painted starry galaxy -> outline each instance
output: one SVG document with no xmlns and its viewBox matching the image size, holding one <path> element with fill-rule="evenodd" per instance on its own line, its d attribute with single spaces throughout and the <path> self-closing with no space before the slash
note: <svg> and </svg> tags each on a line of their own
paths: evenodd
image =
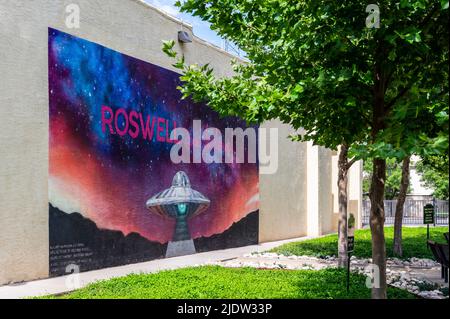
<svg viewBox="0 0 450 319">
<path fill-rule="evenodd" d="M 167 137 L 173 127 L 182 127 L 192 130 L 192 120 L 201 119 L 203 127 L 215 127 L 224 132 L 225 127 L 245 127 L 245 122 L 235 118 L 221 118 L 206 106 L 182 99 L 176 87 L 181 84 L 177 73 L 120 53 L 95 43 L 81 39 L 54 29 L 49 29 L 49 108 L 50 126 L 49 149 L 49 201 L 52 206 L 67 214 L 76 212 L 95 223 L 98 228 L 123 232 L 124 236 L 133 232 L 153 242 L 164 244 L 171 240 L 174 228 L 174 220 L 151 214 L 145 206 L 146 200 L 156 193 L 170 186 L 176 172 L 182 170 L 189 176 L 192 186 L 211 200 L 211 205 L 205 213 L 189 220 L 189 228 L 192 238 L 208 237 L 223 232 L 252 212 L 258 209 L 258 165 L 254 163 L 173 164 L 170 159 L 170 149 L 174 143 Z M 125 116 L 132 117 L 134 121 L 125 121 Z M 148 131 L 142 129 L 147 125 Z"/>
</svg>

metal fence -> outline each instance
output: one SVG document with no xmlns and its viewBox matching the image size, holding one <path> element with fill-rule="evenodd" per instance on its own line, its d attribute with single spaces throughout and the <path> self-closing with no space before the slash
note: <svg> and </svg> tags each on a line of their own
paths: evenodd
<svg viewBox="0 0 450 319">
<path fill-rule="evenodd" d="M 423 225 L 423 207 L 427 204 L 433 204 L 435 208 L 435 225 L 448 225 L 449 221 L 449 201 L 444 200 L 422 199 L 406 199 L 404 206 L 403 217 L 403 225 Z M 384 200 L 385 216 L 385 225 L 393 225 L 394 222 L 397 200 Z M 371 205 L 370 200 L 363 200 L 362 223 L 363 225 L 369 225 L 370 211 Z"/>
</svg>

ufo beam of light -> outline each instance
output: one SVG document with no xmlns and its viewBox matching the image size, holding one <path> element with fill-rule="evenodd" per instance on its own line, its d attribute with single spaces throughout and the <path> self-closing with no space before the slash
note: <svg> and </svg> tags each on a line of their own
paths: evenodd
<svg viewBox="0 0 450 319">
<path fill-rule="evenodd" d="M 146 201 L 146 206 L 152 213 L 173 219 L 176 221 L 175 229 L 172 241 L 169 242 L 166 253 L 166 257 L 171 257 L 196 253 L 194 243 L 190 235 L 188 227 L 188 219 L 198 215 L 206 211 L 210 204 L 210 200 L 200 193 L 192 188 L 187 174 L 183 171 L 179 171 L 175 175 L 172 182 L 172 186 L 158 193 Z"/>
</svg>

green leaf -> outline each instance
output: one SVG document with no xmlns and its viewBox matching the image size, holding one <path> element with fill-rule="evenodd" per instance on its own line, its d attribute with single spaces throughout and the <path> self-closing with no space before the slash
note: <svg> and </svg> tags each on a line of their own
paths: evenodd
<svg viewBox="0 0 450 319">
<path fill-rule="evenodd" d="M 169 57 L 174 58 L 178 55 L 177 54 L 173 49 L 174 45 L 175 45 L 175 41 L 174 40 L 170 40 L 168 41 L 163 41 L 163 45 L 162 49 L 164 53 L 169 56 Z"/>
<path fill-rule="evenodd" d="M 395 51 L 390 51 L 389 56 L 388 54 L 388 58 L 390 61 L 394 61 L 396 59 L 396 55 L 397 56 Z"/>
<path fill-rule="evenodd" d="M 232 67 L 233 73 L 226 77 L 219 76 L 208 66 L 187 65 L 177 57 L 174 40 L 165 42 L 163 50 L 181 71 L 183 83 L 180 90 L 184 96 L 207 102 L 209 106 L 223 116 L 234 115 L 249 121 L 261 122 L 277 118 L 296 129 L 303 128 L 305 133 L 301 140 L 309 140 L 318 145 L 334 148 L 344 142 L 349 145 L 353 155 L 363 158 L 377 156 L 382 158 L 399 157 L 415 153 L 430 153 L 447 145 L 437 136 L 448 136 L 448 68 L 448 46 L 449 30 L 442 25 L 448 18 L 448 1 L 440 0 L 440 6 L 446 10 L 435 10 L 436 0 L 403 0 L 381 3 L 382 28 L 369 29 L 364 27 L 365 12 L 358 1 L 341 2 L 337 1 L 254 1 L 213 1 L 185 0 L 177 2 L 183 12 L 190 13 L 211 24 L 211 29 L 246 52 L 246 61 L 239 61 Z M 382 111 L 375 107 L 375 91 L 382 100 L 396 102 Z M 376 119 L 383 122 L 383 131 L 373 131 L 374 113 Z M 386 86 L 381 90 L 377 85 L 381 76 Z M 382 72 L 376 72 L 378 65 Z"/>
</svg>

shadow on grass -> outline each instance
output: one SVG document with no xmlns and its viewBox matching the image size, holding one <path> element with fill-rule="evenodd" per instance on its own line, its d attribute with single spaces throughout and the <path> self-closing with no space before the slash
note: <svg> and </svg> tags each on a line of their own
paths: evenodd
<svg viewBox="0 0 450 319">
<path fill-rule="evenodd" d="M 337 244 L 338 238 L 336 234 L 325 236 L 325 237 L 297 242 L 289 243 L 273 249 L 270 251 L 285 255 L 307 255 L 322 258 L 326 256 L 337 256 Z M 413 257 L 422 258 L 428 258 L 432 260 L 433 256 L 427 246 L 426 227 L 403 227 L 403 254 L 402 259 L 408 259 Z M 354 255 L 361 258 L 370 258 L 372 249 L 371 244 L 371 238 L 370 229 L 365 229 L 355 231 L 355 242 Z M 393 227 L 385 227 L 386 253 L 388 257 L 396 257 L 393 252 Z M 430 239 L 439 242 L 444 242 L 444 238 L 443 234 L 448 231 L 448 227 L 430 227 Z"/>
<path fill-rule="evenodd" d="M 160 272 L 153 274 L 130 275 L 123 277 L 95 283 L 71 293 L 59 296 L 49 296 L 45 298 L 62 298 L 73 299 L 96 298 L 131 298 L 172 299 L 176 298 L 199 299 L 282 299 L 363 299 L 370 298 L 370 290 L 365 285 L 365 277 L 359 274 L 351 273 L 351 288 L 348 294 L 346 290 L 346 271 L 341 269 L 307 270 L 266 270 L 251 268 L 226 268 L 218 266 L 201 266 Z M 388 288 L 388 298 L 415 298 L 412 294 L 396 288 Z"/>
</svg>

